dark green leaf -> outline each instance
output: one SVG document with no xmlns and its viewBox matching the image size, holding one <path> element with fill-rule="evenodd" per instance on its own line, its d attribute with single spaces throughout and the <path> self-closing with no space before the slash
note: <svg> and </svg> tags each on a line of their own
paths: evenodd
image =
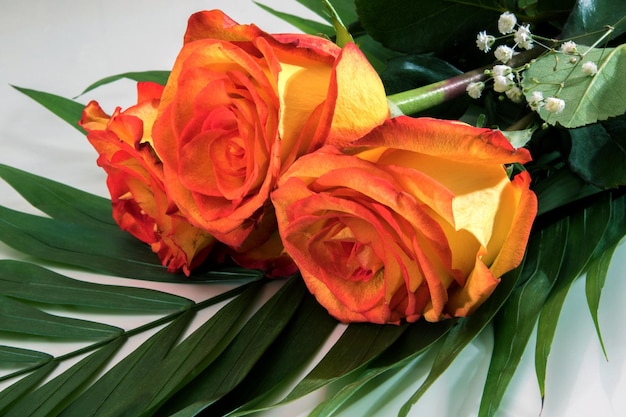
<svg viewBox="0 0 626 417">
<path fill-rule="evenodd" d="M 0 392 L 0 415 L 4 416 L 9 407 L 16 402 L 26 394 L 32 390 L 57 367 L 58 363 L 55 361 L 50 361 L 28 375 L 19 380 Z"/>
<path fill-rule="evenodd" d="M 581 38 L 576 38 L 576 42 L 585 45 L 590 45 L 597 40 L 605 31 L 605 25 L 616 25 L 611 37 L 615 37 L 626 32 L 626 20 L 622 17 L 626 17 L 626 2 L 619 0 L 587 0 L 585 1 L 577 1 L 564 26 L 563 33 L 564 38 L 576 37 L 587 34 L 591 35 Z M 618 22 L 616 19 L 623 18 Z"/>
<path fill-rule="evenodd" d="M 331 332 L 336 328 L 337 323 L 311 294 L 305 294 L 304 300 L 286 327 L 258 361 L 251 371 L 237 388 L 208 411 L 216 415 L 223 415 L 239 405 L 243 405 L 235 415 L 245 415 L 245 410 L 250 410 L 271 393 L 281 388 L 283 383 L 287 381 L 304 367 L 318 351 L 326 341 Z"/>
<path fill-rule="evenodd" d="M 525 261 L 519 267 L 504 275 L 493 293 L 471 316 L 459 319 L 455 326 L 448 330 L 440 345 L 430 371 L 428 375 L 420 387 L 402 407 L 398 416 L 407 416 L 411 408 L 452 363 L 461 352 L 492 320 L 508 299 L 527 267 Z"/>
<path fill-rule="evenodd" d="M 56 219 L 70 221 L 74 223 L 89 223 L 106 224 L 118 227 L 111 216 L 111 203 L 109 199 L 103 198 L 77 189 L 6 165 L 0 164 L 0 177 L 4 180 L 23 196 L 30 204 Z"/>
<path fill-rule="evenodd" d="M 14 86 L 12 87 L 31 98 L 71 125 L 79 131 L 84 134 L 85 132 L 78 124 L 82 116 L 82 112 L 85 106 L 84 104 L 60 96 L 45 92 Z"/>
<path fill-rule="evenodd" d="M 580 275 L 599 242 L 609 222 L 611 215 L 611 206 L 610 195 L 604 194 L 595 199 L 592 205 L 576 211 L 570 216 L 569 229 L 566 242 L 565 255 L 556 282 L 549 295 L 541 312 L 538 324 L 535 358 L 535 366 L 541 395 L 543 399 L 545 388 L 545 378 L 547 362 L 562 307 L 572 283 Z"/>
<path fill-rule="evenodd" d="M 158 258 L 144 245 L 122 230 L 109 227 L 70 223 L 23 213 L 0 206 L 0 239 L 10 246 L 24 253 L 54 262 L 60 262 L 89 269 L 98 272 L 119 276 L 140 279 L 170 281 L 175 280 L 174 275 L 169 273 L 158 262 Z"/>
<path fill-rule="evenodd" d="M 338 0 L 332 0 L 331 2 L 337 13 L 344 22 L 349 23 L 357 20 L 357 16 L 354 5 L 352 1 Z M 328 21 L 329 17 L 322 1 L 318 0 L 297 0 L 297 2 L 308 8 L 322 18 Z"/>
<path fill-rule="evenodd" d="M 571 137 L 571 151 L 569 155 L 569 161 L 572 171 L 580 175 L 582 179 L 601 188 L 615 188 L 622 185 L 626 185 L 626 120 L 614 120 L 600 124 L 596 124 L 569 130 Z"/>
<path fill-rule="evenodd" d="M 439 0 L 425 0 L 408 2 L 404 0 L 356 0 L 357 10 L 360 22 L 371 36 L 390 49 L 407 53 L 444 52 L 459 48 L 459 42 L 465 41 L 465 45 L 473 45 L 477 34 L 481 30 L 486 29 L 486 25 L 497 21 L 499 13 L 480 4 L 468 2 L 443 2 Z M 497 4 L 493 1 L 491 7 Z"/>
<path fill-rule="evenodd" d="M 390 371 L 398 369 L 421 354 L 449 331 L 456 322 L 455 320 L 447 320 L 435 323 L 431 323 L 422 320 L 410 325 L 400 338 L 391 346 L 371 362 L 355 381 L 343 386 L 340 391 L 314 409 L 309 417 L 318 417 L 331 415 L 369 383 Z"/>
<path fill-rule="evenodd" d="M 289 280 L 278 292 L 257 311 L 236 336 L 226 350 L 216 360 L 185 388 L 164 405 L 165 409 L 159 411 L 170 413 L 186 408 L 190 405 L 194 408 L 204 409 L 231 391 L 248 373 L 264 352 L 273 342 L 287 324 L 299 305 L 305 292 L 304 284 L 297 276 Z"/>
<path fill-rule="evenodd" d="M 12 407 L 5 417 L 47 417 L 57 415 L 63 406 L 74 394 L 82 389 L 85 385 L 108 361 L 111 357 L 124 342 L 125 338 L 118 338 L 102 347 L 77 363 L 49 382 L 24 397 Z"/>
<path fill-rule="evenodd" d="M 123 79 L 128 79 L 140 82 L 154 82 L 162 85 L 166 85 L 170 72 L 171 71 L 158 71 L 133 72 L 128 72 L 107 77 L 96 82 L 87 87 L 81 94 L 82 95 L 98 87 Z"/>
<path fill-rule="evenodd" d="M 189 312 L 185 312 L 170 324 L 153 335 L 101 377 L 66 408 L 61 412 L 60 417 L 70 417 L 138 415 L 130 412 L 128 408 L 143 398 L 137 397 L 137 393 L 146 394 L 143 386 L 146 376 L 152 372 L 153 368 L 161 363 L 178 340 L 194 315 Z M 148 401 L 149 397 L 144 396 L 142 401 Z M 135 405 L 142 408 L 144 404 L 140 403 Z"/>
<path fill-rule="evenodd" d="M 162 363 L 152 369 L 142 387 L 145 395 L 137 395 L 142 401 L 135 401 L 135 415 L 150 415 L 175 393 L 182 388 L 211 364 L 224 350 L 233 337 L 243 314 L 247 311 L 261 287 L 259 282 L 235 289 L 240 292 L 242 288 L 248 288 L 226 305 L 171 351 Z M 125 403 L 132 402 L 133 398 L 128 398 Z M 233 295 L 232 291 L 223 295 Z"/>
<path fill-rule="evenodd" d="M 560 270 L 565 251 L 570 219 L 566 217 L 531 234 L 526 257 L 519 285 L 514 291 L 494 320 L 494 347 L 479 411 L 479 417 L 493 416 L 497 411 L 508 386 L 512 378 L 534 328 L 539 314 Z"/>
<path fill-rule="evenodd" d="M 366 323 L 353 323 L 348 326 L 342 335 L 325 356 L 305 378 L 299 382 L 281 403 L 285 403 L 301 397 L 357 370 L 378 356 L 396 341 L 403 333 L 409 325 L 405 324 L 394 326 L 383 326 Z"/>
<path fill-rule="evenodd" d="M 315 35 L 323 35 L 331 37 L 335 34 L 335 32 L 332 26 L 327 25 L 311 20 L 294 15 L 278 11 L 262 4 L 257 2 L 254 3 L 267 12 L 275 16 L 292 25 L 305 33 Z"/>
<path fill-rule="evenodd" d="M 12 332 L 16 333 L 70 339 L 103 339 L 121 334 L 122 330 L 116 327 L 78 319 L 57 316 L 41 311 L 36 308 L 4 296 L 0 296 L 0 331 Z"/>
<path fill-rule="evenodd" d="M 444 80 L 461 74 L 461 71 L 451 65 L 447 62 L 431 55 L 409 55 L 395 58 L 388 61 L 385 71 L 381 75 L 385 88 L 386 94 L 392 94 L 430 84 Z"/>
<path fill-rule="evenodd" d="M 111 309 L 116 311 L 123 310 L 150 312 L 155 311 L 170 311 L 179 310 L 193 304 L 190 300 L 171 294 L 149 289 L 99 284 L 72 279 L 34 264 L 11 260 L 0 260 L 0 294 L 20 299 L 55 305 L 84 306 L 98 308 Z"/>
<path fill-rule="evenodd" d="M 0 367 L 18 364 L 34 364 L 46 362 L 53 357 L 45 353 L 31 350 L 8 346 L 4 346 L 0 345 Z M 2 293 L 1 289 L 0 293 Z"/>
<path fill-rule="evenodd" d="M 586 272 L 586 297 L 588 305 L 601 346 L 606 359 L 608 360 L 607 354 L 602 337 L 598 317 L 598 312 L 602 290 L 604 286 L 613 254 L 616 247 L 613 247 L 606 250 L 603 254 L 592 261 Z"/>
</svg>

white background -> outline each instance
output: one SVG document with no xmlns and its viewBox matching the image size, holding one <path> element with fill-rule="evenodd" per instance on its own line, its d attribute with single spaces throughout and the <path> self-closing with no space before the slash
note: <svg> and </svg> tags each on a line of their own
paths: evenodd
<svg viewBox="0 0 626 417">
<path fill-rule="evenodd" d="M 81 0 L 0 0 L 0 162 L 57 180 L 106 197 L 105 176 L 95 164 L 96 154 L 80 133 L 11 87 L 10 84 L 50 92 L 66 97 L 75 97 L 90 83 L 116 73 L 170 68 L 180 47 L 188 15 L 201 9 L 220 8 L 240 23 L 254 23 L 269 32 L 295 31 L 292 27 L 264 12 L 251 1 L 128 0 L 87 1 Z M 513 417 L 626 416 L 626 332 L 624 328 L 626 285 L 624 278 L 626 245 L 621 245 L 615 256 L 602 299 L 599 315 L 609 361 L 604 359 L 584 298 L 584 281 L 578 280 L 565 304 L 548 365 L 546 396 L 543 412 L 535 379 L 533 338 L 508 392 L 499 415 Z M 489 329 L 466 349 L 452 366 L 412 410 L 412 415 L 440 417 L 476 416 L 492 343 L 491 333 Z M 432 354 L 410 367 L 401 377 L 379 387 L 342 414 L 347 416 L 366 415 L 392 415 L 425 377 Z M 81 98 L 85 103 L 94 97 L 109 113 L 118 105 L 124 107 L 133 104 L 135 91 L 132 81 L 123 81 L 101 88 Z M 173 291 L 194 299 L 201 299 L 216 288 L 174 287 L 165 284 L 141 283 L 71 271 L 70 276 L 107 282 L 148 286 Z M 273 416 L 304 415 L 324 395 L 323 391 L 297 403 L 269 413 Z M 33 210 L 4 184 L 0 184 L 0 204 L 25 211 Z M 276 9 L 311 17 L 296 1 L 266 0 L 262 2 Z M 378 409 L 377 394 L 385 390 L 399 393 L 399 401 L 386 408 Z M 25 258 L 21 254 L 0 243 L 0 258 Z M 38 346 L 34 344 L 28 346 L 47 350 L 52 353 L 64 351 L 57 346 Z M 123 327 L 131 325 L 128 319 L 118 318 Z"/>
</svg>

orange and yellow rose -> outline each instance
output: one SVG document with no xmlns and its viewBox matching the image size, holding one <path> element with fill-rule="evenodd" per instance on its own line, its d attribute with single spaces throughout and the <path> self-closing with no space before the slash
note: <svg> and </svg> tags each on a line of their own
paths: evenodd
<svg viewBox="0 0 626 417">
<path fill-rule="evenodd" d="M 161 99 L 158 116 L 152 132 L 154 147 L 163 164 L 164 182 L 168 195 L 191 223 L 208 232 L 241 254 L 267 243 L 268 237 L 275 231 L 276 223 L 269 197 L 280 174 L 298 157 L 327 144 L 343 145 L 360 137 L 388 118 L 388 107 L 383 86 L 377 74 L 357 47 L 351 43 L 343 49 L 321 37 L 298 34 L 271 35 L 252 25 L 239 25 L 221 12 L 216 10 L 194 14 L 190 18 L 182 49 L 177 58 Z"/>
<path fill-rule="evenodd" d="M 150 144 L 151 128 L 157 114 L 158 105 L 163 87 L 154 83 L 138 83 L 138 104 L 123 111 L 119 108 L 109 117 L 95 101 L 90 102 L 84 110 L 80 124 L 87 132 L 88 140 L 99 153 L 98 164 L 108 173 L 107 184 L 111 196 L 113 217 L 120 227 L 150 246 L 170 272 L 177 272 L 181 270 L 187 274 L 206 258 L 216 240 L 211 235 L 191 225 L 169 201 L 164 189 L 162 167 Z"/>
<path fill-rule="evenodd" d="M 424 118 L 416 119 L 402 116 L 388 121 L 355 143 L 341 150 L 330 145 L 297 160 L 280 179 L 277 190 L 272 193 L 281 236 L 286 249 L 297 265 L 309 289 L 323 306 L 336 318 L 345 322 L 397 323 L 404 319 L 412 322 L 423 316 L 426 320 L 436 321 L 446 317 L 467 315 L 483 302 L 494 290 L 503 274 L 521 263 L 537 207 L 536 196 L 529 190 L 530 176 L 524 171 L 509 180 L 505 164 L 529 162 L 531 154 L 525 149 L 514 149 L 499 131 L 475 128 L 461 123 Z"/>
</svg>

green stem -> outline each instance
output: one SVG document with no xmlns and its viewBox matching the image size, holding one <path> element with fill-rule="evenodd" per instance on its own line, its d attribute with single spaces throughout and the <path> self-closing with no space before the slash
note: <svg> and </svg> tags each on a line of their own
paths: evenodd
<svg viewBox="0 0 626 417">
<path fill-rule="evenodd" d="M 484 74 L 484 69 L 478 69 L 460 75 L 455 77 L 431 84 L 391 95 L 387 97 L 391 105 L 395 107 L 404 114 L 414 114 L 428 109 L 462 95 L 466 93 L 466 88 L 469 83 L 481 81 L 488 77 Z"/>
</svg>

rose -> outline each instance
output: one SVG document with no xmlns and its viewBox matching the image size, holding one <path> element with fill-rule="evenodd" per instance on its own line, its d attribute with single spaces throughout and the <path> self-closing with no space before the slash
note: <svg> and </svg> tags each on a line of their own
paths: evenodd
<svg viewBox="0 0 626 417">
<path fill-rule="evenodd" d="M 345 144 L 361 136 L 388 117 L 388 106 L 381 81 L 362 53 L 352 43 L 341 49 L 327 39 L 301 34 L 270 35 L 251 25 L 239 25 L 219 11 L 197 13 L 191 16 L 182 49 L 178 55 L 163 95 L 153 133 L 155 150 L 163 162 L 166 191 L 192 224 L 207 231 L 241 254 L 261 246 L 276 229 L 275 219 L 269 196 L 280 173 L 300 155 L 310 152 L 326 143 Z"/>
<path fill-rule="evenodd" d="M 123 111 L 118 107 L 110 118 L 94 100 L 85 107 L 80 124 L 88 133 L 88 140 L 99 153 L 98 164 L 108 173 L 107 184 L 111 196 L 113 217 L 120 227 L 142 241 L 149 244 L 170 272 L 182 270 L 188 275 L 192 269 L 205 259 L 216 240 L 207 233 L 191 225 L 181 216 L 176 207 L 170 204 L 164 190 L 162 167 L 150 144 L 150 131 L 157 113 L 159 100 L 163 87 L 154 83 L 138 83 L 138 104 Z"/>
<path fill-rule="evenodd" d="M 503 275 L 521 262 L 537 207 L 536 196 L 529 189 L 530 177 L 525 170 L 510 180 L 504 164 L 529 162 L 531 154 L 525 149 L 514 149 L 499 131 L 471 127 L 461 123 L 424 118 L 416 119 L 402 116 L 388 121 L 343 151 L 329 145 L 296 161 L 279 181 L 277 190 L 272 193 L 280 231 L 285 247 L 299 268 L 309 290 L 332 315 L 343 322 L 399 323 L 402 319 L 412 322 L 423 316 L 431 322 L 452 316 L 465 316 L 479 306 L 493 291 Z"/>
</svg>

